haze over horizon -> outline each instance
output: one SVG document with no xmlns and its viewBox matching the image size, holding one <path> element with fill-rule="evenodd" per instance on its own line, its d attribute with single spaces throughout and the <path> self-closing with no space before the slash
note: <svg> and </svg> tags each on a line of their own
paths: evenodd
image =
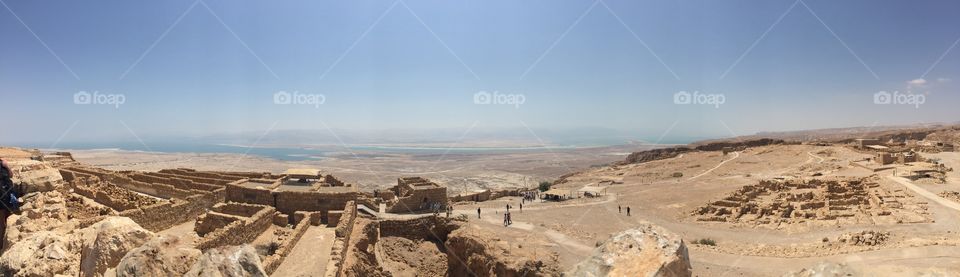
<svg viewBox="0 0 960 277">
<path fill-rule="evenodd" d="M 770 132 L 843 127 L 901 125 L 960 120 L 956 80 L 960 70 L 958 1 L 680 1 L 571 1 L 558 6 L 549 1 L 453 1 L 245 2 L 184 0 L 136 3 L 124 1 L 68 2 L 53 6 L 33 1 L 4 0 L 0 13 L 0 106 L 8 119 L 0 143 L 66 144 L 87 141 L 158 141 L 240 134 L 252 137 L 282 130 L 308 130 L 351 138 L 349 133 L 439 130 L 433 136 L 447 140 L 505 133 L 535 142 L 575 136 L 672 142 Z M 876 102 L 880 91 L 888 92 L 894 103 Z M 922 94 L 923 103 L 896 103 Z M 719 95 L 722 103 L 696 103 Z M 675 99 L 687 92 L 693 103 Z"/>
</svg>

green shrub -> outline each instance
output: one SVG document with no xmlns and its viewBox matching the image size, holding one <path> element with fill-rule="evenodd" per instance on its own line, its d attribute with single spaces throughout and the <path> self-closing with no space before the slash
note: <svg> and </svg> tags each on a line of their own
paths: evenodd
<svg viewBox="0 0 960 277">
<path fill-rule="evenodd" d="M 553 183 L 545 181 L 541 181 L 539 184 L 538 189 L 542 192 L 544 192 L 550 189 Z"/>
<path fill-rule="evenodd" d="M 716 244 L 715 240 L 707 238 L 701 238 L 703 239 L 694 240 L 693 243 L 696 244 L 707 245 L 712 246 L 716 246 Z"/>
</svg>

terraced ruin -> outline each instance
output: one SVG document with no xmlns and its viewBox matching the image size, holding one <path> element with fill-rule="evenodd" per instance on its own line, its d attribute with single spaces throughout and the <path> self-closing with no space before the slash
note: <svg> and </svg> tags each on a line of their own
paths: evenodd
<svg viewBox="0 0 960 277">
<path fill-rule="evenodd" d="M 746 185 L 722 199 L 710 203 L 695 210 L 691 215 L 699 222 L 715 222 L 776 228 L 788 225 L 804 225 L 811 226 L 834 225 L 878 224 L 918 223 L 931 221 L 925 204 L 902 192 L 884 189 L 875 177 L 860 178 L 804 179 L 795 178 L 764 180 L 755 185 Z"/>
</svg>

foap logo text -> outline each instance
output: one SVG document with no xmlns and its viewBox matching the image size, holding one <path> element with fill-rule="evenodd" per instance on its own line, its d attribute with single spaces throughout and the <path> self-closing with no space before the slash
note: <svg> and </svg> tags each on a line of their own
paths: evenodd
<svg viewBox="0 0 960 277">
<path fill-rule="evenodd" d="M 126 102 L 126 96 L 123 94 L 114 94 L 102 93 L 98 91 L 93 91 L 92 93 L 87 91 L 79 91 L 73 95 L 73 100 L 74 104 L 81 105 L 112 105 L 117 109 Z"/>
<path fill-rule="evenodd" d="M 725 94 L 713 94 L 703 93 L 699 91 L 693 91 L 692 93 L 685 91 L 679 91 L 673 95 L 674 104 L 683 105 L 711 105 L 717 108 L 725 103 L 726 99 Z"/>
<path fill-rule="evenodd" d="M 279 91 L 273 94 L 273 100 L 274 104 L 281 105 L 311 105 L 318 109 L 320 105 L 325 103 L 326 99 L 324 94 L 312 94 L 302 93 L 298 91 L 289 92 L 285 91 Z"/>
<path fill-rule="evenodd" d="M 890 92 L 886 91 L 880 91 L 873 94 L 873 100 L 874 104 L 883 105 L 912 105 L 916 108 L 925 103 L 926 99 L 926 95 L 909 91 L 905 92 L 895 91 Z"/>
<path fill-rule="evenodd" d="M 498 91 L 489 92 L 485 91 L 479 91 L 473 95 L 473 100 L 474 104 L 481 105 L 511 105 L 518 109 L 520 105 L 524 104 L 526 100 L 525 94 L 509 94 L 501 93 Z"/>
</svg>

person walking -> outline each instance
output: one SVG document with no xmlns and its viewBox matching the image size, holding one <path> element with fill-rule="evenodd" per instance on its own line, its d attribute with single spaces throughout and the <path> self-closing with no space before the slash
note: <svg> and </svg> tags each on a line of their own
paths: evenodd
<svg viewBox="0 0 960 277">
<path fill-rule="evenodd" d="M 622 213 L 622 205 L 618 205 L 618 213 Z"/>
<path fill-rule="evenodd" d="M 481 217 L 481 208 L 478 207 L 477 209 L 478 219 L 482 218 Z"/>
<path fill-rule="evenodd" d="M 520 212 L 522 213 L 523 206 L 523 202 L 521 202 L 520 205 Z"/>
<path fill-rule="evenodd" d="M 628 206 L 626 210 L 627 211 L 627 215 L 630 216 L 631 212 L 631 208 Z"/>
</svg>

